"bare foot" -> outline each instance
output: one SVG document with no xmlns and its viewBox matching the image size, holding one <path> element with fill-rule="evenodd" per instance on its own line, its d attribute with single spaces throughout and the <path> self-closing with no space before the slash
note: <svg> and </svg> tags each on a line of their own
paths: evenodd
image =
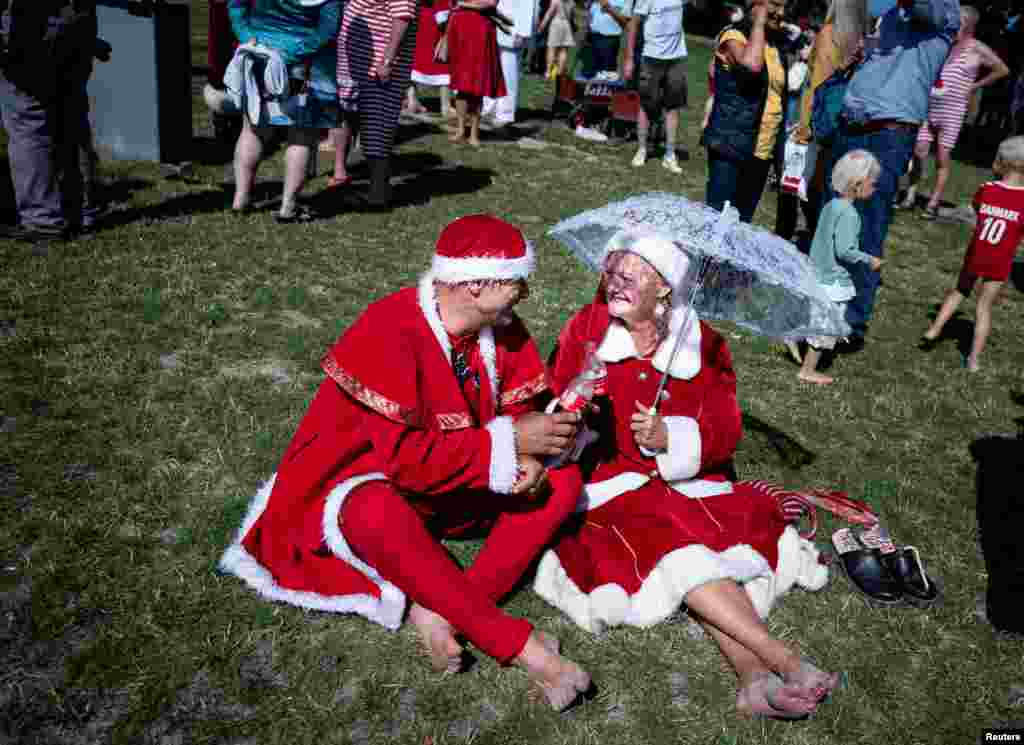
<svg viewBox="0 0 1024 745">
<path fill-rule="evenodd" d="M 801 660 L 798 671 L 784 674 L 783 678 L 788 687 L 794 687 L 801 691 L 806 698 L 815 702 L 820 701 L 830 694 L 839 684 L 840 677 L 838 673 L 829 673 L 818 668 L 807 660 Z"/>
<path fill-rule="evenodd" d="M 433 668 L 440 672 L 456 673 L 461 671 L 463 647 L 455 640 L 453 627 L 443 617 L 424 607 L 414 603 L 409 610 L 409 620 L 417 629 L 430 657 Z"/>
<path fill-rule="evenodd" d="M 481 146 L 481 142 L 478 137 L 470 136 L 468 140 L 468 144 L 473 147 L 478 148 Z"/>
<path fill-rule="evenodd" d="M 740 713 L 753 717 L 765 717 L 783 719 L 795 719 L 804 717 L 816 711 L 817 702 L 803 696 L 803 690 L 798 687 L 786 684 L 781 678 L 773 673 L 765 672 L 757 676 L 740 689 L 736 703 L 737 709 Z"/>
<path fill-rule="evenodd" d="M 557 640 L 538 632 L 532 632 L 519 656 L 515 660 L 515 664 L 524 669 L 529 677 L 541 691 L 553 709 L 562 711 L 573 703 L 579 694 L 583 693 L 590 687 L 591 681 L 590 676 L 576 664 L 562 657 L 550 647 L 557 644 Z"/>
<path fill-rule="evenodd" d="M 810 372 L 808 373 L 802 371 L 798 373 L 798 378 L 803 381 L 823 385 L 834 383 L 834 378 L 817 372 Z"/>
<path fill-rule="evenodd" d="M 978 361 L 970 356 L 966 356 L 964 363 L 965 368 L 970 372 L 977 372 L 981 369 Z"/>
</svg>

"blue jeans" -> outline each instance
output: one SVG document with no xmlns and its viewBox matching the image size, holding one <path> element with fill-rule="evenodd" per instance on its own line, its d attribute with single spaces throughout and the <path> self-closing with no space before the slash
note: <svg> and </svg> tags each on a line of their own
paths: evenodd
<svg viewBox="0 0 1024 745">
<path fill-rule="evenodd" d="M 913 151 L 916 131 L 899 129 L 884 129 L 867 134 L 849 134 L 841 127 L 837 134 L 828 171 L 827 198 L 832 199 L 838 196 L 832 189 L 830 176 L 836 162 L 849 151 L 860 149 L 868 151 L 878 159 L 881 169 L 873 196 L 868 200 L 856 201 L 855 205 L 861 218 L 861 250 L 880 259 L 884 253 L 884 243 L 893 215 L 895 197 L 898 191 L 899 179 L 905 172 Z M 850 273 L 857 294 L 847 304 L 846 319 L 852 328 L 854 336 L 864 337 L 872 315 L 875 298 L 881 279 L 879 272 L 873 271 L 864 263 L 841 263 Z"/>
<path fill-rule="evenodd" d="M 721 211 L 726 201 L 739 212 L 741 222 L 750 223 L 758 205 L 766 183 L 771 161 L 753 157 L 741 161 L 723 157 L 708 149 L 708 177 L 705 202 L 715 209 Z"/>
<path fill-rule="evenodd" d="M 92 226 L 98 212 L 95 196 L 95 155 L 88 116 L 87 82 L 91 73 L 95 33 L 88 37 L 88 20 L 69 26 L 50 18 L 49 25 L 58 29 L 54 42 L 30 47 L 26 54 L 0 72 L 0 117 L 8 135 L 8 151 L 19 224 L 28 229 L 49 231 Z M 10 17 L 4 13 L 1 26 L 5 36 L 9 29 Z"/>
</svg>

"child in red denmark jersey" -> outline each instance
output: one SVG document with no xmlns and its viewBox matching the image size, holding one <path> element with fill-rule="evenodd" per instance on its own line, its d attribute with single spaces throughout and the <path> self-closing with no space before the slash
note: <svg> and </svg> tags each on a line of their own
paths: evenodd
<svg viewBox="0 0 1024 745">
<path fill-rule="evenodd" d="M 1007 138 L 1000 144 L 993 168 L 1001 180 L 984 183 L 976 193 L 972 205 L 977 215 L 977 223 L 955 288 L 948 292 L 937 316 L 922 338 L 920 348 L 929 352 L 939 340 L 944 326 L 980 278 L 982 283 L 977 303 L 975 329 L 970 352 L 963 363 L 972 372 L 979 370 L 979 358 L 991 329 L 991 313 L 993 304 L 1010 273 L 1017 248 L 1024 233 L 1024 136 Z"/>
</svg>

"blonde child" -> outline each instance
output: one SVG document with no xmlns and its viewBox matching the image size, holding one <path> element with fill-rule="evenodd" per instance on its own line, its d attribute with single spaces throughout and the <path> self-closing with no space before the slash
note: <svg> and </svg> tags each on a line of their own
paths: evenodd
<svg viewBox="0 0 1024 745">
<path fill-rule="evenodd" d="M 847 263 L 864 262 L 874 271 L 878 271 L 884 261 L 860 250 L 861 219 L 854 205 L 855 201 L 868 199 L 873 195 L 880 170 L 879 162 L 872 154 L 864 150 L 854 150 L 843 156 L 836 164 L 832 173 L 833 189 L 840 195 L 826 204 L 821 213 L 810 251 L 810 255 L 818 280 L 826 289 L 830 298 L 838 307 L 840 316 L 844 316 L 846 303 L 855 296 L 855 287 L 848 271 L 839 264 L 838 259 Z M 834 349 L 836 337 L 814 337 L 807 340 L 809 345 L 803 357 L 798 379 L 817 384 L 831 384 L 834 379 L 817 371 L 822 349 Z M 790 350 L 799 361 L 799 350 L 790 342 Z"/>
<path fill-rule="evenodd" d="M 1010 274 L 1014 257 L 1022 236 L 1024 224 L 1024 135 L 1005 139 L 999 147 L 993 169 L 1002 180 L 988 182 L 979 187 L 972 204 L 977 216 L 976 226 L 955 287 L 948 292 L 934 321 L 924 333 L 919 347 L 925 351 L 933 349 L 939 341 L 944 327 L 980 278 L 982 284 L 977 303 L 975 329 L 970 351 L 964 360 L 964 366 L 973 373 L 979 369 L 979 357 L 984 348 L 991 329 L 991 311 L 1000 291 Z"/>
</svg>

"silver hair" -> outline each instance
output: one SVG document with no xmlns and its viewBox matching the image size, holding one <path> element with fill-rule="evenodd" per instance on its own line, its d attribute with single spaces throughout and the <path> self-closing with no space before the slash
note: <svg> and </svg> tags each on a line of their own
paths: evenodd
<svg viewBox="0 0 1024 745">
<path fill-rule="evenodd" d="M 974 6 L 968 5 L 961 5 L 961 12 L 966 18 L 971 27 L 972 31 L 976 28 L 980 19 L 980 12 Z"/>
<path fill-rule="evenodd" d="M 1024 171 L 1024 136 L 1013 136 L 1002 141 L 998 148 L 996 160 L 1000 167 L 998 170 L 1017 170 Z"/>
<path fill-rule="evenodd" d="M 879 162 L 874 155 L 867 151 L 861 149 L 848 152 L 836 163 L 832 173 L 832 188 L 839 194 L 846 194 L 869 178 L 879 176 L 881 169 Z"/>
<path fill-rule="evenodd" d="M 867 0 L 832 0 L 825 22 L 832 25 L 832 35 L 834 43 L 839 51 L 839 55 L 843 65 L 850 61 L 856 53 L 862 41 L 868 32 L 869 18 Z"/>
</svg>

